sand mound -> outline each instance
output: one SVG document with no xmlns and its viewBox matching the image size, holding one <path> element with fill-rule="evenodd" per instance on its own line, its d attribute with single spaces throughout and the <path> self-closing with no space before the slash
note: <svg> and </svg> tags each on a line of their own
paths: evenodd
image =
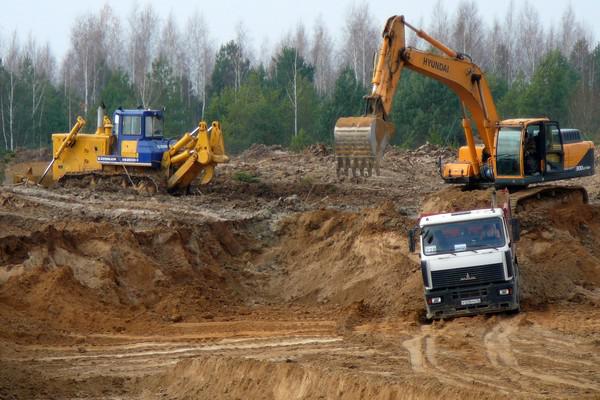
<svg viewBox="0 0 600 400">
<path fill-rule="evenodd" d="M 417 222 L 401 213 L 388 201 L 378 207 L 355 212 L 326 209 L 290 214 L 279 223 L 252 221 L 184 223 L 169 220 L 153 225 L 135 227 L 123 219 L 117 220 L 96 216 L 91 219 L 54 223 L 10 214 L 0 215 L 0 305 L 12 321 L 35 321 L 58 329 L 67 328 L 84 331 L 112 331 L 144 329 L 144 321 L 195 321 L 231 307 L 257 305 L 325 307 L 338 310 L 351 320 L 391 315 L 419 316 L 423 311 L 422 284 L 417 255 L 408 253 L 406 233 Z M 600 206 L 571 203 L 542 202 L 536 207 L 530 205 L 520 216 L 523 233 L 518 252 L 521 269 L 523 299 L 526 306 L 537 306 L 551 302 L 569 301 L 600 305 Z M 433 196 L 446 207 L 469 200 L 469 205 L 479 204 L 489 196 L 487 192 L 463 192 L 454 187 Z M 5 207 L 40 212 L 12 197 L 2 197 Z M 25 322 L 21 331 L 28 330 Z"/>
<path fill-rule="evenodd" d="M 600 206 L 576 203 L 541 202 L 537 208 L 529 207 L 528 213 L 519 213 L 523 233 L 518 252 L 521 268 L 523 287 L 523 300 L 538 305 L 561 300 L 568 300 L 576 302 L 589 302 L 600 305 L 599 291 L 600 287 Z"/>
<path fill-rule="evenodd" d="M 159 319 L 175 321 L 200 317 L 206 313 L 240 301 L 245 290 L 237 275 L 226 267 L 236 267 L 237 259 L 246 251 L 244 247 L 250 241 L 244 236 L 236 233 L 230 224 L 219 222 L 196 226 L 181 226 L 168 229 L 161 227 L 140 230 L 104 223 L 84 223 L 76 221 L 66 226 L 45 225 L 32 232 L 18 232 L 13 227 L 17 220 L 0 218 L 0 230 L 6 232 L 0 243 L 0 303 L 5 307 L 12 307 L 29 319 L 41 321 L 55 327 L 70 327 L 74 329 L 99 331 L 121 329 L 115 328 L 133 315 L 144 313 Z"/>
<path fill-rule="evenodd" d="M 281 271 L 273 281 L 271 291 L 280 293 L 286 301 L 306 303 L 347 305 L 362 301 L 371 307 L 400 311 L 414 311 L 420 308 L 422 291 L 417 256 L 408 254 L 406 232 L 414 224 L 412 220 L 398 213 L 390 202 L 377 208 L 367 209 L 358 213 L 333 210 L 321 210 L 300 214 L 285 221 L 281 230 L 282 240 L 267 257 L 266 263 Z"/>
<path fill-rule="evenodd" d="M 490 207 L 493 189 L 466 189 L 461 186 L 448 186 L 438 191 L 433 193 L 425 198 L 421 206 L 421 213 L 435 213 L 452 212 Z M 496 193 L 498 206 L 507 200 L 505 200 L 504 192 L 498 190 Z"/>
<path fill-rule="evenodd" d="M 151 394 L 159 392 L 165 397 L 178 399 L 223 398 L 234 399 L 243 398 L 283 400 L 294 399 L 332 399 L 337 398 L 350 399 L 430 399 L 434 398 L 457 399 L 464 399 L 466 395 L 478 399 L 503 398 L 496 395 L 491 396 L 475 387 L 469 389 L 467 393 L 459 388 L 444 387 L 435 381 L 424 382 L 420 385 L 405 379 L 392 379 L 374 374 L 368 377 L 353 373 L 348 368 L 345 372 L 312 364 L 297 364 L 293 362 L 278 362 L 222 357 L 202 357 L 181 362 L 168 373 L 160 377 L 142 381 L 144 395 L 154 398 Z"/>
</svg>

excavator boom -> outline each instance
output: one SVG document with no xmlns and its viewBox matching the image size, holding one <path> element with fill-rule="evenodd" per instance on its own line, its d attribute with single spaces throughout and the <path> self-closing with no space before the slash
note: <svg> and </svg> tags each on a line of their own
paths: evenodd
<svg viewBox="0 0 600 400">
<path fill-rule="evenodd" d="M 338 165 L 338 174 L 342 173 L 347 174 L 350 168 L 355 176 L 358 170 L 364 175 L 363 166 L 375 165 L 377 174 L 383 153 L 394 132 L 394 127 L 388 120 L 394 96 L 404 67 L 408 68 L 445 84 L 456 93 L 460 100 L 464 111 L 463 125 L 469 150 L 467 162 L 461 168 L 468 169 L 470 175 L 478 176 L 484 173 L 480 165 L 492 155 L 494 146 L 494 131 L 499 119 L 489 86 L 480 68 L 465 55 L 458 53 L 406 22 L 403 16 L 394 16 L 388 19 L 382 35 L 383 39 L 373 76 L 371 94 L 365 97 L 366 103 L 366 114 L 361 117 L 350 117 L 340 118 L 336 124 L 334 133 L 336 154 Z M 407 28 L 412 30 L 443 55 L 406 47 L 405 38 Z M 467 111 L 471 114 L 484 145 L 482 149 L 477 150 L 470 123 L 466 116 Z"/>
</svg>

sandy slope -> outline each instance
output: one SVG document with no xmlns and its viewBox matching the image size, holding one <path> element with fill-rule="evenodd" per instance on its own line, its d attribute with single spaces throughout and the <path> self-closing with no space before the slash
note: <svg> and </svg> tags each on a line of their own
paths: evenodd
<svg viewBox="0 0 600 400">
<path fill-rule="evenodd" d="M 516 315 L 492 315 L 425 323 L 417 256 L 407 252 L 406 235 L 422 206 L 433 203 L 486 204 L 489 193 L 466 193 L 443 187 L 435 173 L 436 155 L 449 156 L 446 151 L 433 148 L 410 152 L 396 150 L 387 154 L 382 176 L 370 180 L 334 179 L 332 156 L 318 146 L 300 155 L 258 145 L 222 169 L 216 182 L 188 197 L 144 196 L 127 191 L 107 192 L 68 188 L 49 190 L 19 185 L 0 188 L 0 398 L 271 398 L 275 399 L 312 398 L 596 398 L 600 396 L 600 206 L 595 203 L 596 177 L 580 181 L 589 188 L 593 204 L 547 203 L 521 211 L 522 237 L 519 249 L 523 288 L 523 313 Z M 259 182 L 249 183 L 232 179 L 237 171 L 251 172 Z"/>
</svg>

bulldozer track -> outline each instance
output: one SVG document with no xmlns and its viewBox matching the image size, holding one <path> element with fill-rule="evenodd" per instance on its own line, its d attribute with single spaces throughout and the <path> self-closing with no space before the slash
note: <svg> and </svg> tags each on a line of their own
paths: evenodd
<svg viewBox="0 0 600 400">
<path fill-rule="evenodd" d="M 103 190 L 111 191 L 122 189 L 132 189 L 139 193 L 152 194 L 167 192 L 165 179 L 160 172 L 150 173 L 133 173 L 125 170 L 121 173 L 97 171 L 70 173 L 66 174 L 58 180 L 58 185 L 65 187 L 90 188 L 93 189 L 99 188 Z"/>
</svg>

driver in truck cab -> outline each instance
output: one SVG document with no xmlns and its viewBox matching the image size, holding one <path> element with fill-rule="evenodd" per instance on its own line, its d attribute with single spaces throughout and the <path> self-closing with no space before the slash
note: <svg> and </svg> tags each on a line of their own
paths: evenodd
<svg viewBox="0 0 600 400">
<path fill-rule="evenodd" d="M 489 241 L 490 240 L 495 240 L 500 239 L 500 232 L 494 224 L 489 223 L 484 225 L 483 229 L 480 235 L 480 239 L 483 240 Z"/>
</svg>

